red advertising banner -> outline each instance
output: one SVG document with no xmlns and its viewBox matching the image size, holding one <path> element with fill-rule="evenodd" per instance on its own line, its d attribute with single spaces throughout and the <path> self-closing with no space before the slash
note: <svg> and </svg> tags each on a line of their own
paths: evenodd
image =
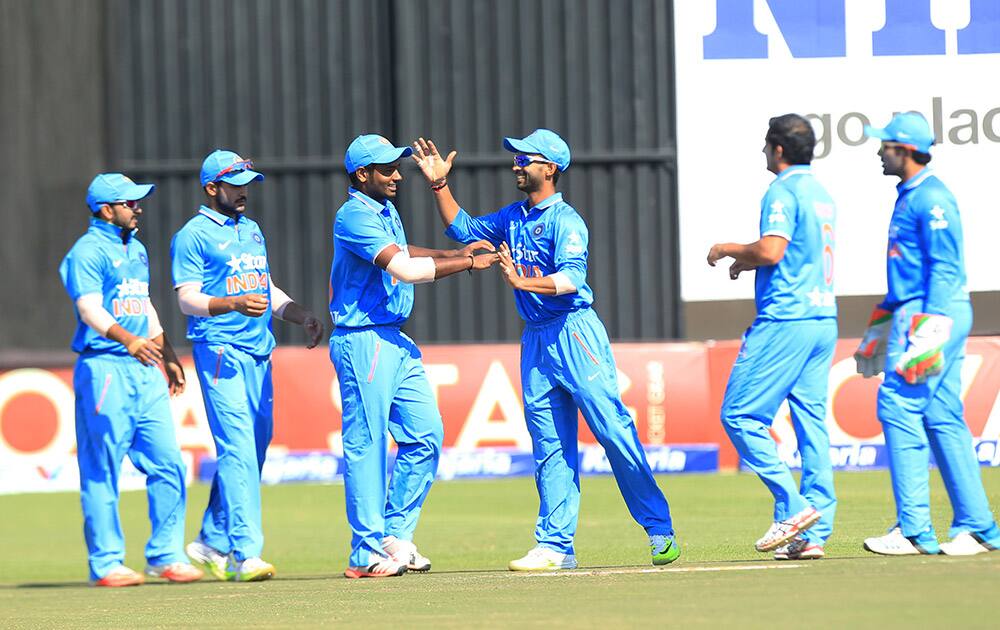
<svg viewBox="0 0 1000 630">
<path fill-rule="evenodd" d="M 719 444 L 721 468 L 734 469 L 738 460 L 717 418 L 730 368 L 738 350 L 738 341 L 699 343 L 614 344 L 623 400 L 635 419 L 639 436 L 645 444 Z M 520 394 L 519 347 L 506 345 L 426 346 L 423 350 L 426 370 L 444 419 L 445 446 L 463 450 L 500 446 L 530 450 L 530 440 L 525 427 Z M 72 367 L 60 369 L 19 369 L 0 372 L 0 476 L 33 469 L 46 478 L 75 451 Z M 275 425 L 272 449 L 340 451 L 341 403 L 336 375 L 324 349 L 280 348 L 274 353 Z M 844 339 L 838 345 L 830 377 L 830 401 L 827 422 L 833 445 L 882 444 L 881 429 L 874 411 L 878 378 L 866 380 L 857 375 L 851 355 L 858 342 Z M 1000 439 L 1000 337 L 970 338 L 963 374 L 963 395 L 968 423 L 975 438 Z M 189 389 L 171 402 L 180 446 L 187 451 L 215 453 L 197 381 L 188 358 Z M 794 436 L 785 407 L 777 415 L 771 431 L 783 448 L 794 449 Z M 580 442 L 592 445 L 594 438 L 581 421 Z"/>
</svg>

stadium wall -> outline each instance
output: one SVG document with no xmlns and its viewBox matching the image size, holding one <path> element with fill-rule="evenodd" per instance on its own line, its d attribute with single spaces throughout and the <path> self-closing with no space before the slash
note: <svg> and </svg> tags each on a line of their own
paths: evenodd
<svg viewBox="0 0 1000 630">
<path fill-rule="evenodd" d="M 723 391 L 740 343 L 729 341 L 716 343 L 614 344 L 620 388 L 641 440 L 659 472 L 701 472 L 736 469 L 739 461 L 718 420 Z M 443 477 L 532 474 L 529 437 L 526 431 L 521 401 L 518 346 L 511 344 L 424 347 L 424 364 L 443 416 L 446 452 L 441 469 Z M 25 369 L 0 371 L 0 492 L 75 489 L 74 401 L 70 366 L 48 370 Z M 335 481 L 339 472 L 341 403 L 336 375 L 323 350 L 279 349 L 274 353 L 275 428 L 266 477 L 273 480 Z M 852 355 L 858 340 L 842 340 L 838 345 L 829 382 L 830 400 L 827 421 L 837 469 L 885 467 L 882 432 L 874 411 L 878 379 L 865 380 L 856 374 Z M 1000 337 L 971 338 L 962 376 L 966 417 L 983 464 L 1000 466 Z M 189 377 L 187 392 L 171 401 L 179 444 L 197 466 L 199 478 L 210 478 L 214 450 L 197 381 Z M 795 437 L 786 406 L 777 413 L 772 429 L 782 455 L 794 466 L 797 459 Z M 582 421 L 579 440 L 585 472 L 607 472 L 606 460 Z M 189 376 L 194 370 L 190 359 L 185 359 Z"/>
<path fill-rule="evenodd" d="M 183 347 L 184 323 L 170 287 L 169 239 L 201 202 L 197 174 L 202 157 L 216 147 L 230 147 L 253 159 L 268 179 L 251 192 L 250 212 L 268 234 L 270 265 L 277 284 L 319 314 L 327 310 L 332 215 L 346 195 L 342 152 L 357 133 L 379 132 L 401 144 L 423 135 L 460 152 L 452 182 L 456 196 L 474 213 L 488 212 L 519 198 L 501 140 L 545 125 L 561 132 L 573 148 L 573 165 L 559 184 L 592 230 L 589 281 L 597 294 L 597 307 L 615 339 L 654 340 L 681 337 L 677 255 L 671 4 L 654 0 L 569 0 L 496 2 L 489 0 L 45 0 L 38 2 L 0 0 L 0 106 L 5 114 L 2 201 L 5 225 L 19 227 L 0 236 L 10 289 L 0 292 L 4 320 L 0 330 L 0 366 L 65 363 L 74 320 L 56 273 L 59 260 L 86 227 L 85 188 L 96 171 L 119 170 L 159 187 L 145 205 L 141 234 L 151 257 L 151 292 L 169 336 Z M 515 341 L 522 330 L 510 293 L 498 275 L 461 276 L 420 289 L 408 330 L 420 342 Z M 413 166 L 405 170 L 398 201 L 411 243 L 447 246 L 431 197 Z M 278 324 L 274 328 L 282 344 L 305 340 L 297 328 Z"/>
</svg>

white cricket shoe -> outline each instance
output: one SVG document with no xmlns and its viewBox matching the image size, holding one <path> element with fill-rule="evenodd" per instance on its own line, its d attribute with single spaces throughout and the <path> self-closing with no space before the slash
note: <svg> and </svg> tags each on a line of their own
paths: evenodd
<svg viewBox="0 0 1000 630">
<path fill-rule="evenodd" d="M 246 558 L 242 561 L 238 561 L 234 557 L 230 557 L 227 569 L 227 578 L 229 581 L 244 582 L 252 582 L 269 580 L 276 575 L 275 567 L 271 564 L 264 561 L 259 557 Z"/>
<path fill-rule="evenodd" d="M 204 544 L 201 540 L 195 540 L 187 545 L 185 549 L 186 553 L 194 565 L 202 569 L 205 573 L 209 573 L 217 579 L 223 581 L 228 581 L 227 568 L 228 556 L 209 546 Z"/>
<path fill-rule="evenodd" d="M 431 568 L 431 561 L 427 558 L 421 555 L 413 542 L 399 539 L 394 536 L 386 536 L 382 541 L 382 546 L 383 550 L 390 558 L 398 563 L 406 565 L 407 571 L 422 572 L 428 572 Z"/>
<path fill-rule="evenodd" d="M 800 536 L 794 539 L 787 544 L 780 547 L 774 550 L 774 560 L 804 560 L 819 559 L 823 558 L 825 554 L 822 546 L 808 541 Z"/>
<path fill-rule="evenodd" d="M 863 546 L 867 551 L 883 555 L 899 556 L 914 555 L 933 555 L 939 553 L 936 541 L 932 542 L 928 536 L 927 544 L 916 544 L 902 534 L 900 526 L 896 526 L 883 536 L 869 538 L 865 539 Z"/>
<path fill-rule="evenodd" d="M 982 543 L 972 534 L 968 532 L 961 532 L 955 536 L 952 540 L 941 544 L 940 549 L 943 554 L 951 556 L 968 556 L 986 553 L 994 549 L 986 546 Z"/>
<path fill-rule="evenodd" d="M 821 516 L 820 512 L 811 506 L 804 509 L 786 520 L 774 522 L 766 533 L 755 544 L 756 550 L 762 552 L 772 551 L 788 543 L 801 533 L 807 530 L 818 522 Z"/>
<path fill-rule="evenodd" d="M 521 558 L 509 562 L 508 568 L 512 571 L 548 571 L 566 569 L 574 569 L 578 566 L 575 555 L 563 554 L 548 548 L 537 545 Z"/>
</svg>

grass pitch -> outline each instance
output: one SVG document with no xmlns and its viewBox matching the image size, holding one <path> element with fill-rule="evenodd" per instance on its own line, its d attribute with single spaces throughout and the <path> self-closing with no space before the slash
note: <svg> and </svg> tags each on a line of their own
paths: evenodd
<svg viewBox="0 0 1000 630">
<path fill-rule="evenodd" d="M 435 563 L 432 573 L 379 580 L 347 580 L 342 577 L 350 539 L 344 515 L 343 486 L 281 486 L 264 488 L 266 558 L 277 566 L 278 578 L 266 583 L 236 584 L 207 581 L 187 586 L 150 582 L 136 589 L 96 589 L 88 586 L 78 495 L 71 494 L 0 496 L 0 626 L 16 628 L 61 627 L 287 627 L 359 624 L 366 626 L 412 626 L 741 627 L 997 627 L 1000 617 L 996 604 L 1000 582 L 1000 552 L 969 558 L 925 557 L 883 558 L 861 551 L 861 540 L 892 524 L 893 504 L 887 472 L 837 474 L 840 501 L 835 530 L 823 561 L 777 563 L 751 546 L 770 523 L 770 497 L 754 475 L 665 476 L 658 479 L 670 500 L 683 551 L 680 561 L 657 571 L 649 565 L 645 534 L 629 517 L 611 476 L 583 478 L 583 502 L 576 547 L 581 570 L 545 575 L 513 574 L 505 570 L 507 561 L 530 549 L 537 501 L 532 479 L 438 483 L 431 492 L 417 534 L 418 545 Z M 127 538 L 127 564 L 138 570 L 144 566 L 143 546 L 149 531 L 144 493 L 132 492 L 122 496 L 122 515 Z M 950 513 L 946 496 L 935 473 L 932 499 L 938 536 L 945 539 Z M 208 488 L 198 484 L 190 489 L 186 540 L 195 536 Z M 1000 507 L 1000 469 L 983 470 L 992 507 Z"/>
</svg>

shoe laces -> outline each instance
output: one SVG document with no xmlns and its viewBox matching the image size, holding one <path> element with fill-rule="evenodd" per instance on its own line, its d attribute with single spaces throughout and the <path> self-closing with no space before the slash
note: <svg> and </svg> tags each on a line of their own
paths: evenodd
<svg viewBox="0 0 1000 630">
<path fill-rule="evenodd" d="M 667 550 L 672 541 L 671 537 L 664 535 L 649 535 L 649 543 L 653 554 L 660 554 Z"/>
</svg>

